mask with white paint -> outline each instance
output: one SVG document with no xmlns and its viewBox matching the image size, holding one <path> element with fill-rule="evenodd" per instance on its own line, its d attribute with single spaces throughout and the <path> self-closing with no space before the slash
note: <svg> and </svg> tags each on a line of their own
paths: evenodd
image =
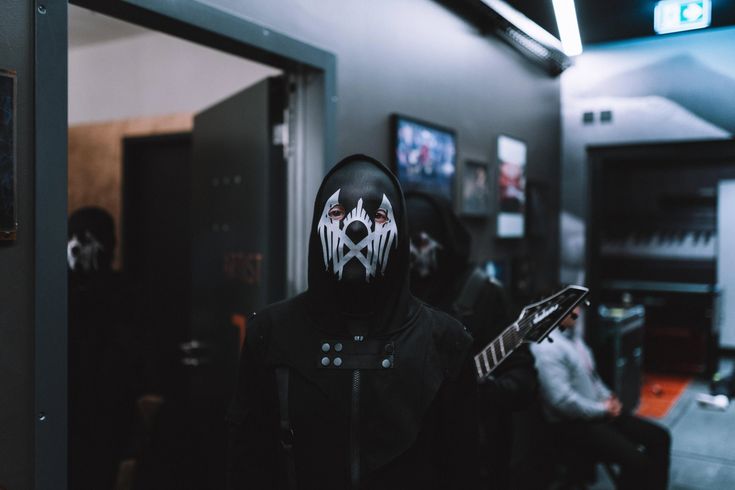
<svg viewBox="0 0 735 490">
<path fill-rule="evenodd" d="M 98 271 L 100 267 L 100 262 L 99 258 L 100 254 L 105 248 L 96 237 L 89 231 L 86 231 L 79 237 L 75 234 L 70 238 L 67 244 L 67 259 L 70 270 L 75 271 L 91 272 Z"/>
<path fill-rule="evenodd" d="M 400 185 L 394 175 L 378 161 L 365 155 L 352 155 L 339 162 L 325 177 L 316 195 L 310 237 L 308 262 L 309 300 L 313 309 L 356 318 L 370 319 L 371 325 L 378 330 L 386 328 L 393 320 L 393 315 L 403 310 L 398 305 L 408 293 L 409 242 L 405 217 L 405 203 Z"/>
<path fill-rule="evenodd" d="M 368 282 L 379 273 L 384 274 L 389 261 L 391 249 L 395 249 L 398 231 L 392 204 L 383 193 L 381 204 L 372 218 L 363 207 L 363 198 L 359 199 L 356 206 L 347 214 L 339 199 L 341 189 L 339 189 L 326 200 L 316 231 L 321 241 L 325 269 L 329 269 L 331 263 L 333 273 L 341 280 L 345 265 L 352 260 L 359 262 L 365 270 L 365 281 Z"/>
<path fill-rule="evenodd" d="M 410 244 L 411 260 L 411 270 L 419 277 L 424 278 L 428 277 L 438 270 L 438 252 L 442 250 L 443 246 L 436 240 L 424 231 L 419 231 L 417 239 L 412 239 Z"/>
</svg>

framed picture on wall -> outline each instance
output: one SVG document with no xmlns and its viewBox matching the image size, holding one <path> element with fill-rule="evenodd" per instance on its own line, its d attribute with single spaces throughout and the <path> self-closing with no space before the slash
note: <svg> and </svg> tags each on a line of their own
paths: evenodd
<svg viewBox="0 0 735 490">
<path fill-rule="evenodd" d="M 397 176 L 404 190 L 418 190 L 434 194 L 439 194 L 451 201 L 453 197 L 453 192 L 457 150 L 457 140 L 455 132 L 451 129 L 399 114 L 392 114 L 391 119 L 392 169 Z"/>
<path fill-rule="evenodd" d="M 525 142 L 501 134 L 498 138 L 497 150 L 498 162 L 497 193 L 498 199 L 497 230 L 497 236 L 503 238 L 523 238 L 525 228 L 524 217 L 526 202 L 526 166 L 527 150 Z"/>
<path fill-rule="evenodd" d="M 462 175 L 461 198 L 461 211 L 463 215 L 478 217 L 485 217 L 490 214 L 491 206 L 491 202 L 489 182 L 489 167 L 488 163 L 471 160 L 466 160 L 464 166 Z"/>
<path fill-rule="evenodd" d="M 0 69 L 0 240 L 15 240 L 17 225 L 16 167 L 15 119 L 16 95 L 16 75 L 14 71 Z"/>
</svg>

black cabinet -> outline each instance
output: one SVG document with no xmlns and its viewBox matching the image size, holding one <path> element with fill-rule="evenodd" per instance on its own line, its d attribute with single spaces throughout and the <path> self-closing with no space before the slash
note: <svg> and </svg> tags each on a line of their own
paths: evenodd
<svg viewBox="0 0 735 490">
<path fill-rule="evenodd" d="M 633 412 L 638 406 L 641 388 L 641 374 L 643 358 L 643 349 L 645 314 L 643 306 L 639 305 L 628 307 L 610 307 L 602 305 L 598 308 L 599 318 L 598 327 L 594 333 L 592 341 L 597 367 L 601 378 L 611 390 L 615 392 L 620 399 L 626 412 Z"/>
<path fill-rule="evenodd" d="M 626 294 L 634 303 L 644 305 L 646 313 L 644 344 L 646 353 L 645 364 L 646 370 L 658 372 L 671 372 L 704 375 L 708 378 L 716 372 L 718 365 L 718 351 L 720 327 L 720 289 L 713 285 L 633 281 L 609 281 L 602 292 L 603 301 L 611 301 Z"/>
</svg>

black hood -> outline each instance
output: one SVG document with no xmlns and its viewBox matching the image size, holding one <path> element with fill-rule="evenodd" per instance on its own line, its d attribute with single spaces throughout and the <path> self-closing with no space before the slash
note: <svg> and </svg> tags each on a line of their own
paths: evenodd
<svg viewBox="0 0 735 490">
<path fill-rule="evenodd" d="M 345 323 L 358 330 L 367 329 L 372 334 L 388 332 L 399 328 L 408 314 L 409 305 L 408 296 L 409 243 L 404 198 L 399 182 L 383 164 L 373 158 L 358 154 L 342 159 L 325 177 L 316 195 L 309 245 L 308 272 L 309 287 L 307 295 L 311 309 L 326 321 L 325 326 L 331 330 L 345 329 Z"/>
<path fill-rule="evenodd" d="M 293 422 L 303 440 L 324 444 L 327 448 L 318 452 L 309 450 L 307 457 L 329 462 L 336 473 L 355 461 L 348 447 L 359 442 L 360 475 L 368 478 L 378 474 L 378 469 L 397 461 L 415 445 L 426 444 L 421 433 L 437 421 L 428 418 L 442 389 L 454 384 L 467 360 L 471 339 L 461 325 L 447 315 L 422 305 L 408 292 L 409 244 L 404 198 L 398 180 L 380 162 L 364 155 L 353 155 L 339 162 L 326 176 L 317 193 L 310 237 L 308 262 L 309 288 L 304 294 L 268 307 L 250 321 L 245 345 L 262 353 L 264 362 L 271 367 L 287 366 L 297 374 L 290 381 L 290 402 L 297 406 Z M 352 238 L 347 242 L 344 236 L 350 225 L 360 222 L 349 231 Z M 351 246 L 356 242 L 364 242 L 362 247 Z M 455 426 L 449 420 L 447 430 Z"/>
<path fill-rule="evenodd" d="M 441 197 L 418 191 L 407 191 L 406 196 L 406 207 L 411 226 L 409 231 L 412 249 L 411 272 L 411 292 L 420 299 L 432 305 L 438 304 L 458 277 L 464 273 L 469 263 L 471 236 L 459 218 L 454 212 L 450 203 Z"/>
</svg>

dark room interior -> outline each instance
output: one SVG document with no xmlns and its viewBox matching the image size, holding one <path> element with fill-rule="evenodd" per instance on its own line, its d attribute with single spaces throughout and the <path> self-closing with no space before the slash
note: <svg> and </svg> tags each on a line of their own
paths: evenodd
<svg viewBox="0 0 735 490">
<path fill-rule="evenodd" d="M 735 266 L 727 251 L 735 248 L 735 25 L 735 3 L 722 0 L 376 0 L 239 2 L 232 0 L 8 0 L 0 8 L 0 271 L 0 389 L 0 490 L 441 489 L 634 489 L 717 490 L 735 488 Z"/>
</svg>

